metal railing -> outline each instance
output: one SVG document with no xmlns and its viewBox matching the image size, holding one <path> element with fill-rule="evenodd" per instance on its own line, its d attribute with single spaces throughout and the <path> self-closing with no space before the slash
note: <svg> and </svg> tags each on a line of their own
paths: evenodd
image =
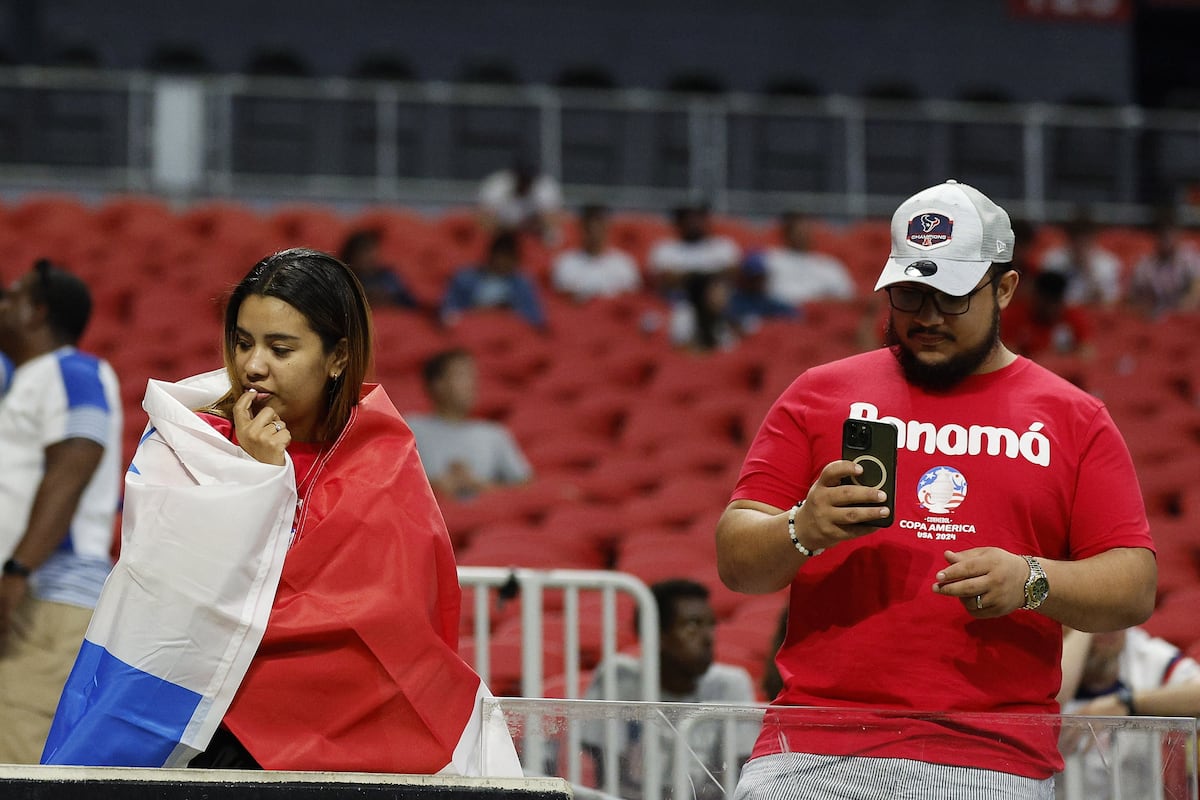
<svg viewBox="0 0 1200 800">
<path fill-rule="evenodd" d="M 772 214 L 786 207 L 846 218 L 887 215 L 899 200 L 924 186 L 952 176 L 980 187 L 1017 213 L 1032 219 L 1061 220 L 1086 203 L 1101 222 L 1141 222 L 1165 202 L 1185 206 L 1200 185 L 1200 112 L 931 100 L 874 100 L 843 96 L 805 98 L 742 94 L 699 96 L 643 90 L 570 90 L 539 86 L 502 86 L 214 76 L 192 78 L 136 72 L 98 72 L 25 67 L 0 70 L 0 188 L 156 192 L 177 196 L 362 203 L 388 201 L 431 207 L 473 202 L 480 178 L 522 154 L 562 181 L 569 202 L 600 200 L 625 209 L 658 209 L 703 197 L 719 211 L 745 215 Z"/>
<path fill-rule="evenodd" d="M 524 697 L 541 698 L 543 691 L 544 643 L 542 619 L 546 590 L 563 592 L 563 640 L 565 691 L 568 698 L 580 697 L 580 593 L 594 591 L 600 593 L 602 626 L 599 664 L 615 665 L 617 646 L 617 598 L 621 593 L 635 600 L 640 636 L 640 701 L 653 702 L 659 698 L 659 625 L 657 605 L 648 587 L 634 576 L 618 572 L 579 570 L 540 570 L 491 567 L 458 567 L 459 582 L 470 595 L 474 616 L 474 668 L 486 684 L 491 676 L 489 653 L 491 605 L 496 594 L 502 593 L 521 599 L 521 692 Z M 605 699 L 619 700 L 615 667 L 601 670 L 600 692 Z M 544 743 L 537 737 L 525 741 L 525 752 L 534 764 L 545 759 Z M 605 749 L 616 753 L 619 732 L 615 718 L 604 727 Z M 614 790 L 618 782 L 618 764 L 614 758 L 605 765 L 604 785 Z M 581 761 L 574 759 L 567 770 L 567 777 L 576 783 L 580 782 Z M 569 733 L 568 746 L 578 750 L 582 744 L 578 728 Z M 648 741 L 648 758 L 658 759 L 658 740 Z M 659 800 L 655 789 L 645 800 Z"/>
<path fill-rule="evenodd" d="M 543 615 L 545 592 L 562 591 L 563 638 L 563 672 L 567 698 L 581 697 L 580 642 L 580 592 L 597 592 L 601 599 L 601 634 L 600 663 L 611 662 L 617 652 L 618 632 L 617 597 L 622 594 L 634 599 L 640 634 L 641 701 L 658 700 L 659 642 L 658 609 L 650 590 L 640 579 L 626 573 L 586 570 L 540 570 L 517 568 L 459 566 L 459 581 L 472 606 L 474 624 L 475 670 L 487 684 L 491 675 L 489 652 L 492 606 L 498 593 L 520 598 L 522 669 L 520 691 L 525 697 L 541 697 L 544 689 L 543 634 Z M 617 693 L 615 670 L 605 670 L 600 688 L 606 698 L 615 698 Z"/>
</svg>

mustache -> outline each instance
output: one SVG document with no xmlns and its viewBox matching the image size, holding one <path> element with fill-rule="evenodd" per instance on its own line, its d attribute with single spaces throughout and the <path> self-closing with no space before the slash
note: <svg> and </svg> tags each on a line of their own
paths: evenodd
<svg viewBox="0 0 1200 800">
<path fill-rule="evenodd" d="M 917 335 L 926 334 L 941 336 L 950 341 L 957 341 L 956 336 L 949 332 L 936 327 L 929 327 L 917 325 L 912 325 L 907 331 L 907 335 L 910 337 Z"/>
</svg>

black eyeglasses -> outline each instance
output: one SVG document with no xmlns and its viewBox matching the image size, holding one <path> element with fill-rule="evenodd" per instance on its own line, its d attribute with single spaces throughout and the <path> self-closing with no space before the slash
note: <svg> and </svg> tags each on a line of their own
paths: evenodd
<svg viewBox="0 0 1200 800">
<path fill-rule="evenodd" d="M 904 285 L 886 287 L 891 307 L 905 313 L 920 313 L 927 299 L 931 301 L 939 314 L 946 316 L 957 316 L 969 312 L 971 298 L 985 288 L 992 284 L 994 279 L 990 279 L 965 295 L 951 295 L 938 291 L 927 291 Z"/>
</svg>

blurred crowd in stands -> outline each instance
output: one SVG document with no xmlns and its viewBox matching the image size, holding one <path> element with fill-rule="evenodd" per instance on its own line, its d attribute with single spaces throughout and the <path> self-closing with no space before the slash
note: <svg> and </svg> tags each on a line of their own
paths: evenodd
<svg viewBox="0 0 1200 800">
<path fill-rule="evenodd" d="M 110 361 L 121 379 L 126 464 L 146 419 L 139 406 L 147 378 L 176 379 L 216 367 L 220 302 L 239 274 L 270 249 L 304 245 L 336 253 L 357 272 L 373 303 L 377 340 L 376 375 L 409 421 L 445 515 L 460 565 L 607 568 L 631 572 L 649 583 L 684 577 L 704 586 L 715 618 L 715 658 L 750 672 L 758 699 L 784 596 L 739 596 L 720 584 L 712 535 L 754 427 L 778 392 L 807 367 L 881 344 L 886 307 L 871 291 L 890 247 L 887 221 L 833 222 L 789 210 L 767 223 L 716 215 L 703 202 L 675 208 L 668 216 L 594 206 L 568 210 L 554 180 L 520 163 L 483 181 L 477 207 L 426 215 L 402 208 L 372 207 L 348 216 L 315 205 L 260 212 L 239 204 L 203 203 L 177 212 L 151 197 L 114 197 L 92 208 L 69 196 L 33 196 L 0 208 L 0 240 L 7 250 L 6 286 L 44 256 L 82 276 L 93 292 L 96 312 L 80 346 Z M 1200 466 L 1200 390 L 1194 343 L 1200 331 L 1200 237 L 1165 214 L 1149 229 L 1104 227 L 1082 210 L 1068 225 L 1017 223 L 1016 258 L 1023 275 L 1019 297 L 1002 319 L 1002 337 L 1013 350 L 1036 359 L 1106 400 L 1133 451 L 1159 550 L 1159 610 L 1146 630 L 1195 655 L 1200 649 L 1192 608 L 1200 598 L 1200 493 L 1192 479 Z M 517 691 L 520 651 L 503 649 L 517 629 L 519 603 L 499 604 L 493 626 L 492 688 L 498 695 Z M 599 629 L 581 631 L 586 682 L 598 662 Z M 635 643 L 631 622 L 623 616 L 621 646 Z M 550 675 L 549 694 L 577 693 Z M 546 629 L 553 631 L 560 608 L 546 607 Z M 463 637 L 472 632 L 473 610 L 464 608 Z"/>
</svg>

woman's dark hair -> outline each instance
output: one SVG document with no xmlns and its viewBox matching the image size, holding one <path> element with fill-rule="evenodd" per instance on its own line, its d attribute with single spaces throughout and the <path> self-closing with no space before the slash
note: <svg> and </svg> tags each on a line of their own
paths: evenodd
<svg viewBox="0 0 1200 800">
<path fill-rule="evenodd" d="M 344 340 L 347 357 L 345 369 L 327 385 L 328 405 L 324 420 L 318 431 L 321 440 L 331 441 L 339 435 L 359 399 L 362 385 L 370 369 L 373 355 L 371 313 L 362 286 L 351 270 L 331 255 L 311 249 L 297 248 L 279 252 L 265 258 L 253 267 L 232 292 L 225 310 L 223 353 L 232 388 L 231 392 L 214 404 L 214 409 L 228 415 L 238 395 L 238 380 L 234 366 L 237 338 L 237 323 L 241 305 L 250 296 L 273 297 L 289 304 L 305 317 L 310 327 L 320 338 L 328 355 Z"/>
</svg>

